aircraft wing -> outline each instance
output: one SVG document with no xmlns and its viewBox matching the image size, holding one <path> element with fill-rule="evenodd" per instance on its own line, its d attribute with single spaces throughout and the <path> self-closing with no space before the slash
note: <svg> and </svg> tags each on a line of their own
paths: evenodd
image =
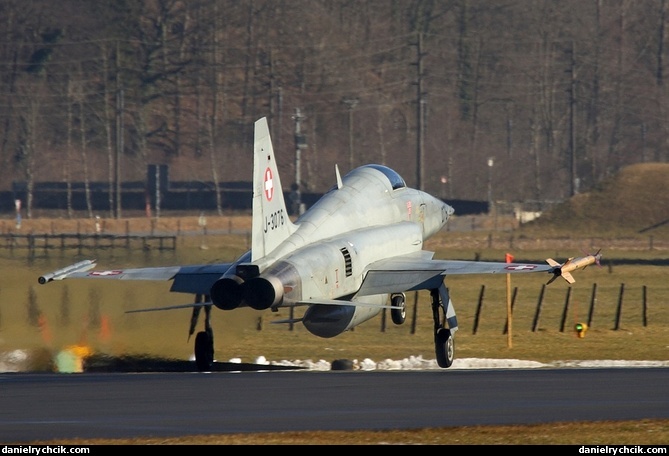
<svg viewBox="0 0 669 456">
<path fill-rule="evenodd" d="M 358 296 L 386 293 L 399 293 L 408 291 L 438 288 L 443 280 L 444 276 L 460 274 L 495 274 L 539 272 L 550 272 L 554 269 L 551 265 L 458 260 L 434 260 L 432 252 L 423 251 L 418 254 L 404 255 L 378 261 L 370 265 L 361 287 L 357 294 Z"/>
<path fill-rule="evenodd" d="M 170 291 L 187 293 L 208 295 L 213 284 L 217 280 L 229 269 L 232 263 L 222 263 L 201 265 L 154 267 L 100 270 L 90 270 L 96 265 L 91 261 L 88 260 L 39 277 L 39 283 L 45 283 L 52 280 L 77 279 L 133 280 L 162 281 L 173 281 Z"/>
</svg>

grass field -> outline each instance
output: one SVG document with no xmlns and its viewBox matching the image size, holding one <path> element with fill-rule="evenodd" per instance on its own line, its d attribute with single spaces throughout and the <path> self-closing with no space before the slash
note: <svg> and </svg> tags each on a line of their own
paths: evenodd
<svg viewBox="0 0 669 456">
<path fill-rule="evenodd" d="M 604 267 L 593 266 L 576 273 L 576 283 L 570 287 L 562 279 L 544 287 L 547 277 L 535 274 L 512 275 L 509 280 L 510 290 L 516 293 L 510 338 L 505 332 L 507 276 L 454 276 L 445 278 L 458 315 L 460 327 L 456 339 L 456 357 L 515 358 L 547 362 L 572 359 L 669 359 L 669 287 L 664 266 L 611 265 L 618 253 L 604 250 Z M 52 351 L 72 344 L 87 343 L 94 351 L 118 355 L 137 352 L 141 346 L 142 354 L 186 359 L 192 354 L 192 344 L 186 340 L 190 309 L 126 315 L 127 310 L 187 303 L 192 296 L 168 293 L 169 284 L 142 282 L 88 282 L 64 281 L 41 286 L 35 279 L 42 273 L 82 259 L 58 251 L 29 261 L 19 257 L 1 259 L 5 272 L 0 279 L 0 348 L 4 351 L 21 348 Z M 289 316 L 288 310 L 265 313 L 243 308 L 233 312 L 214 311 L 212 320 L 216 336 L 216 351 L 220 359 L 240 358 L 247 363 L 262 355 L 272 361 L 291 359 L 331 360 L 339 358 L 383 360 L 419 356 L 433 358 L 432 325 L 428 293 L 408 294 L 409 318 L 404 326 L 394 326 L 389 319 L 377 318 L 333 339 L 319 339 L 297 324 L 292 330 L 286 325 L 271 324 Z M 202 250 L 201 240 L 194 236 L 181 237 L 176 252 L 140 251 L 108 251 L 88 252 L 103 267 L 204 263 L 230 260 L 246 249 L 246 235 L 214 235 L 207 240 L 208 249 Z M 501 251 L 444 251 L 436 239 L 436 257 L 497 259 L 505 254 Z M 585 338 L 577 338 L 573 330 L 574 323 L 589 320 L 591 324 Z M 556 252 L 531 250 L 515 253 L 537 261 Z"/>
</svg>

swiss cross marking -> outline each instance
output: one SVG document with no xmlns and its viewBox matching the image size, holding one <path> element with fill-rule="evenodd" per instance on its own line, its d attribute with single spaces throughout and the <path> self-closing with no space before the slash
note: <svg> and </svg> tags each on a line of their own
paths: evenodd
<svg viewBox="0 0 669 456">
<path fill-rule="evenodd" d="M 505 269 L 510 270 L 532 270 L 536 268 L 536 266 L 534 265 L 525 264 L 522 264 L 518 265 L 514 265 L 506 266 Z"/>
<path fill-rule="evenodd" d="M 271 201 L 273 197 L 274 190 L 273 183 L 273 179 L 272 172 L 270 168 L 267 168 L 265 172 L 264 183 L 264 192 L 266 197 L 268 201 Z"/>
<path fill-rule="evenodd" d="M 89 274 L 89 275 L 94 276 L 107 276 L 118 275 L 122 273 L 124 271 L 118 270 L 109 270 L 105 271 L 94 271 Z"/>
</svg>

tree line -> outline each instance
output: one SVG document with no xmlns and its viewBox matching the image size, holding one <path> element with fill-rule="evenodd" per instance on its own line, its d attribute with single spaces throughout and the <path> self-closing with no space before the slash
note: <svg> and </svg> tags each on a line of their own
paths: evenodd
<svg viewBox="0 0 669 456">
<path fill-rule="evenodd" d="M 269 120 L 283 182 L 313 192 L 323 192 L 335 183 L 334 164 L 344 171 L 368 162 L 384 163 L 401 173 L 409 185 L 420 187 L 445 199 L 535 202 L 538 206 L 586 191 L 628 164 L 668 160 L 667 93 L 664 85 L 666 0 L 589 0 L 494 2 L 482 0 L 213 0 L 81 1 L 5 0 L 0 7 L 0 190 L 17 181 L 26 182 L 26 216 L 31 217 L 31 190 L 38 181 L 83 182 L 90 216 L 95 210 L 88 188 L 89 182 L 106 182 L 109 187 L 107 209 L 112 217 L 121 215 L 119 192 L 122 182 L 141 180 L 149 164 L 169 165 L 171 180 L 221 182 L 251 179 L 253 122 L 265 115 Z"/>
</svg>

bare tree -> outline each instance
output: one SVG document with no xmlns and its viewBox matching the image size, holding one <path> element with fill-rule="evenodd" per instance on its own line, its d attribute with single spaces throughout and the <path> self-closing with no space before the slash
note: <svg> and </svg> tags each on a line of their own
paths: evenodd
<svg viewBox="0 0 669 456">
<path fill-rule="evenodd" d="M 73 99 L 71 82 L 69 76 L 67 79 L 67 98 L 66 109 L 67 113 L 66 130 L 65 159 L 63 169 L 63 176 L 66 186 L 66 202 L 68 218 L 73 218 L 74 214 L 73 205 L 73 196 L 71 171 L 72 153 L 73 117 L 71 100 Z"/>
<path fill-rule="evenodd" d="M 85 196 L 86 206 L 89 218 L 93 218 L 93 211 L 91 197 L 88 159 L 87 134 L 87 127 L 86 122 L 87 114 L 84 107 L 85 91 L 83 85 L 83 73 L 79 67 L 80 82 L 72 93 L 73 99 L 77 104 L 78 108 L 79 117 L 78 121 L 79 125 L 80 141 L 80 153 Z"/>
<path fill-rule="evenodd" d="M 114 214 L 114 196 L 115 164 L 113 140 L 113 126 L 114 118 L 112 106 L 112 97 L 109 56 L 109 48 L 104 42 L 100 47 L 100 55 L 102 67 L 102 98 L 103 110 L 101 116 L 101 123 L 104 129 L 104 141 L 107 158 L 108 199 L 109 218 L 113 218 Z"/>
<path fill-rule="evenodd" d="M 248 167 L 252 120 L 269 115 L 278 156 L 287 174 L 293 169 L 292 124 L 286 120 L 297 106 L 306 114 L 309 146 L 304 181 L 311 191 L 326 191 L 331 181 L 332 168 L 351 138 L 360 154 L 352 161 L 357 164 L 377 158 L 409 177 L 415 172 L 417 127 L 415 49 L 410 38 L 419 31 L 425 36 L 424 87 L 426 106 L 424 127 L 426 162 L 435 164 L 424 177 L 426 191 L 444 191 L 439 177 L 447 175 L 451 198 L 483 199 L 486 158 L 495 156 L 495 171 L 509 179 L 496 179 L 496 196 L 510 200 L 566 198 L 571 176 L 569 151 L 574 151 L 574 172 L 588 189 L 608 174 L 637 161 L 666 160 L 669 141 L 667 94 L 664 88 L 666 0 L 645 2 L 592 0 L 588 1 L 490 3 L 483 0 L 369 0 L 363 3 L 346 0 L 219 0 L 120 2 L 113 0 L 47 2 L 43 0 L 7 0 L 0 4 L 0 163 L 4 191 L 18 175 L 23 184 L 74 179 L 82 171 L 83 161 L 66 157 L 78 142 L 87 155 L 87 179 L 109 179 L 111 214 L 115 132 L 123 140 L 123 181 L 143 181 L 148 163 L 166 163 L 178 179 L 213 180 L 218 192 L 222 182 L 236 179 Z M 122 131 L 114 132 L 111 82 L 117 75 L 123 86 L 125 109 Z M 75 100 L 68 121 L 67 79 L 83 84 L 82 98 Z M 359 98 L 349 138 L 347 108 L 339 102 L 347 95 Z M 116 42 L 119 48 L 118 70 L 112 75 L 110 56 Z M 70 170 L 42 165 L 61 159 Z M 220 213 L 223 202 L 219 193 L 216 205 Z M 575 53 L 565 52 L 573 40 Z"/>
</svg>

